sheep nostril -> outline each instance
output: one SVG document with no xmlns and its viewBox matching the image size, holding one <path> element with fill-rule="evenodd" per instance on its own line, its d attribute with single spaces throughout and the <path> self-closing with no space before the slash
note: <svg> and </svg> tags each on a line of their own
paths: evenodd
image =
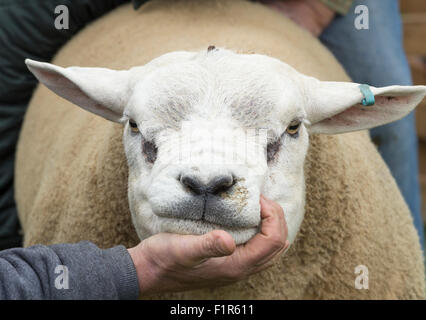
<svg viewBox="0 0 426 320">
<path fill-rule="evenodd" d="M 180 182 L 185 186 L 191 191 L 196 194 L 202 194 L 206 192 L 206 188 L 204 184 L 202 184 L 199 180 L 192 176 L 180 176 Z"/>
<path fill-rule="evenodd" d="M 208 187 L 208 192 L 214 194 L 218 194 L 218 193 L 226 191 L 232 187 L 235 183 L 235 181 L 232 175 L 222 175 L 224 176 L 219 176 L 214 178 L 210 183 Z"/>
<path fill-rule="evenodd" d="M 181 183 L 188 189 L 192 192 L 198 195 L 203 194 L 207 194 L 207 193 L 216 195 L 229 189 L 234 185 L 236 181 L 232 175 L 223 175 L 214 177 L 207 185 L 203 183 L 195 177 L 190 175 L 186 176 L 181 174 L 178 178 Z"/>
</svg>

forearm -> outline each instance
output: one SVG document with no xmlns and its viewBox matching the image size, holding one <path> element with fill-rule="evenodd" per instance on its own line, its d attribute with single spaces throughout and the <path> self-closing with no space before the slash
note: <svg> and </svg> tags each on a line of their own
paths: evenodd
<svg viewBox="0 0 426 320">
<path fill-rule="evenodd" d="M 35 246 L 24 249 L 20 248 L 0 251 L 0 299 L 137 299 L 139 292 L 137 274 L 131 258 L 126 249 L 122 245 L 110 249 L 102 250 L 89 242 L 80 242 L 76 244 L 61 244 L 49 246 Z M 64 266 L 68 271 L 68 275 L 64 274 Z"/>
</svg>

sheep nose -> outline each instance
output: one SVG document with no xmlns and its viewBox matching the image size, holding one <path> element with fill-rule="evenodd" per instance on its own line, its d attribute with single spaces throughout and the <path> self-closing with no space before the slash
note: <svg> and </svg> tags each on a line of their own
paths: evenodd
<svg viewBox="0 0 426 320">
<path fill-rule="evenodd" d="M 190 175 L 182 175 L 180 178 L 180 182 L 185 186 L 191 191 L 197 195 L 210 193 L 215 195 L 219 193 L 227 190 L 234 185 L 234 180 L 233 176 L 229 174 L 230 175 L 222 175 L 214 177 L 208 184 L 205 184 L 195 177 Z"/>
</svg>

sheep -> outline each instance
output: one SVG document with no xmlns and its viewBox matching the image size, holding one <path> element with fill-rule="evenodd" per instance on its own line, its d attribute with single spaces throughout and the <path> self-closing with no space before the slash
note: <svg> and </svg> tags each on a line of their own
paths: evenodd
<svg viewBox="0 0 426 320">
<path fill-rule="evenodd" d="M 352 84 L 330 53 L 308 34 L 270 10 L 252 2 L 218 1 L 152 1 L 136 13 L 128 6 L 123 6 L 86 28 L 59 52 L 54 61 L 56 65 L 88 65 L 128 71 L 114 71 L 102 68 L 66 68 L 28 60 L 27 66 L 48 88 L 92 113 L 83 111 L 39 86 L 29 107 L 19 141 L 16 166 L 16 201 L 25 236 L 25 245 L 90 240 L 103 247 L 119 244 L 130 246 L 156 232 L 202 233 L 217 227 L 229 231 L 237 243 L 244 243 L 255 233 L 259 218 L 258 197 L 261 192 L 283 205 L 292 246 L 273 267 L 236 284 L 227 287 L 151 296 L 146 298 L 326 299 L 423 298 L 425 289 L 422 255 L 409 211 L 389 171 L 365 131 L 335 135 L 323 135 L 363 129 L 398 119 L 415 107 L 425 95 L 425 86 L 370 88 L 376 96 L 375 106 L 361 106 L 362 95 L 357 84 Z M 258 152 L 248 158 L 254 163 L 227 167 L 203 162 L 197 153 L 190 161 L 176 162 L 176 141 L 185 136 L 179 125 L 185 123 L 193 133 L 205 126 L 227 130 L 232 125 L 268 128 L 266 139 L 256 143 L 271 150 L 269 162 Z M 212 186 L 218 190 L 207 211 L 199 210 L 200 202 L 193 193 Z M 358 289 L 355 285 L 359 266 L 368 267 L 369 289 Z M 201 106 L 217 113 L 214 120 L 207 119 Z M 169 129 L 164 135 L 158 135 L 158 127 L 166 123 Z M 188 205 L 181 207 L 172 204 L 187 198 Z M 284 141 L 278 149 L 274 147 L 281 136 Z M 200 218 L 201 211 L 206 222 L 192 221 Z M 213 43 L 218 49 L 205 50 Z M 257 144 L 246 137 L 250 145 Z"/>
</svg>

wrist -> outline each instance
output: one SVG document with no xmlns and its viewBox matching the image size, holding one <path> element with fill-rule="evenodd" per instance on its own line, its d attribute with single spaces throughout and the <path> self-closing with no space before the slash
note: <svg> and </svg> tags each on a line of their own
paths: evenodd
<svg viewBox="0 0 426 320">
<path fill-rule="evenodd" d="M 129 254 L 134 264 L 136 270 L 140 295 L 145 295 L 150 293 L 155 286 L 158 278 L 158 268 L 148 258 L 149 256 L 146 252 L 145 246 L 141 242 L 138 246 L 128 249 Z"/>
</svg>

